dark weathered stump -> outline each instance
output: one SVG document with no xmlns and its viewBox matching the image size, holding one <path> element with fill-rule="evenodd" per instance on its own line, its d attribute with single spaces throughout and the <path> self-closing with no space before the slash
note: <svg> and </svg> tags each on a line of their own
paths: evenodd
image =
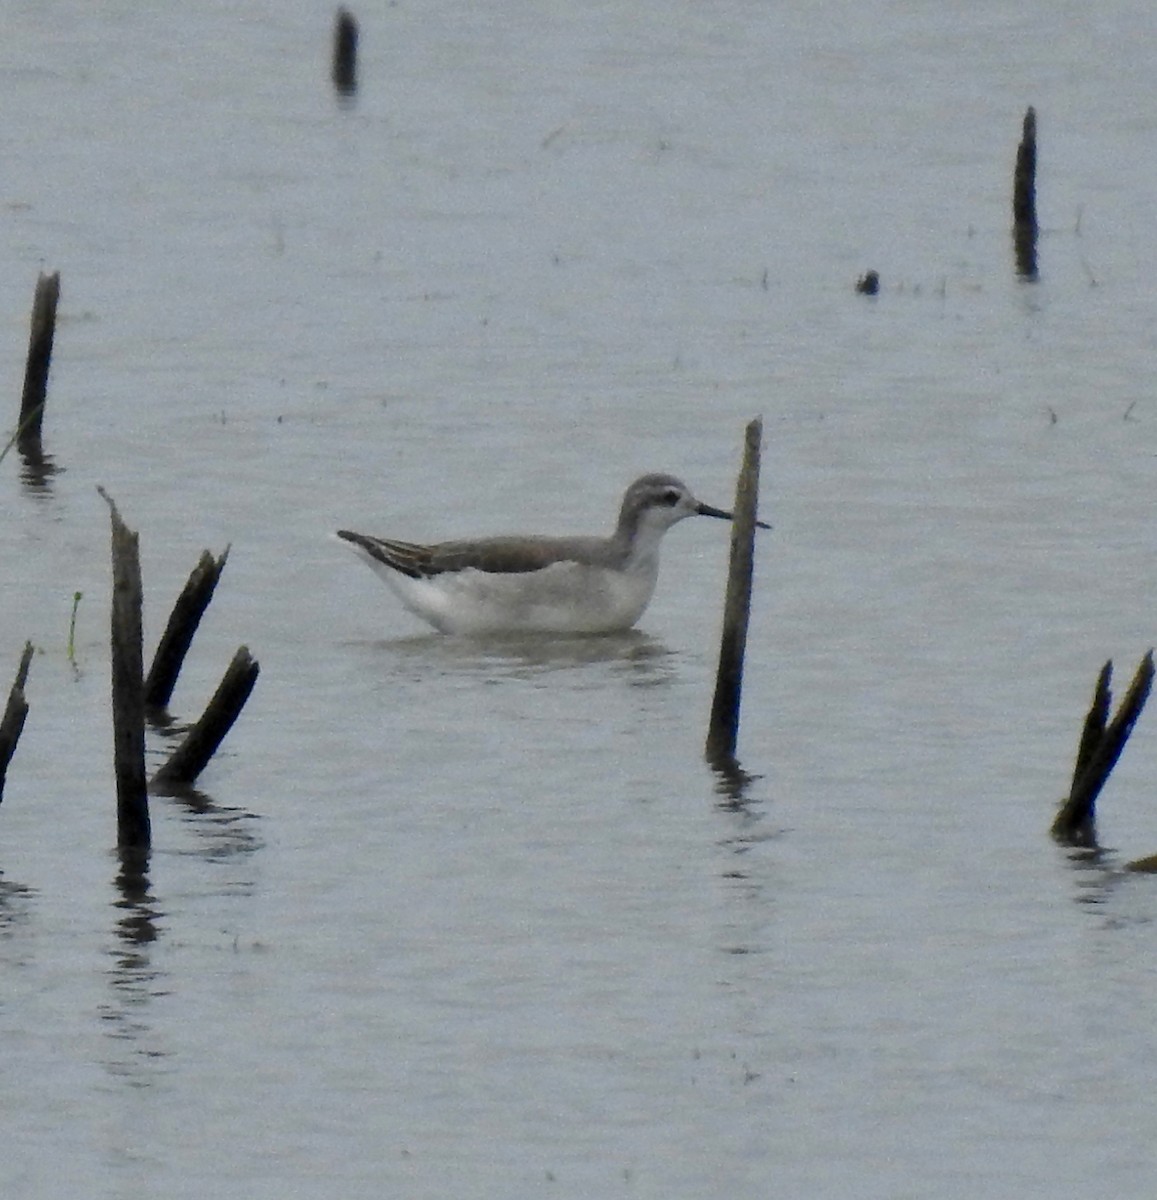
<svg viewBox="0 0 1157 1200">
<path fill-rule="evenodd" d="M 879 293 L 880 280 L 878 272 L 874 270 L 869 270 L 857 280 L 855 289 L 857 293 L 865 295 L 874 296 Z"/>
<path fill-rule="evenodd" d="M 343 7 L 338 9 L 335 20 L 333 38 L 332 77 L 334 87 L 341 97 L 348 98 L 354 96 L 357 90 L 357 63 L 358 29 L 357 21 L 349 11 Z"/>
<path fill-rule="evenodd" d="M 3 715 L 0 719 L 0 800 L 2 800 L 7 769 L 23 729 L 28 711 L 28 705 L 25 698 L 25 688 L 33 652 L 32 643 L 28 642 L 24 648 L 15 680 L 10 691 Z"/>
<path fill-rule="evenodd" d="M 743 671 L 750 607 L 762 432 L 762 421 L 756 418 L 746 426 L 744 458 L 738 481 L 733 517 L 729 571 L 716 683 L 705 749 L 707 760 L 722 768 L 734 764 L 738 730 Z"/>
<path fill-rule="evenodd" d="M 18 449 L 27 457 L 34 459 L 42 455 L 42 424 L 54 338 L 56 315 L 60 291 L 60 272 L 49 274 L 40 273 L 36 286 L 32 311 L 29 345 L 18 427 Z"/>
<path fill-rule="evenodd" d="M 154 777 L 154 785 L 181 786 L 191 784 L 206 766 L 236 720 L 253 689 L 259 673 L 259 664 L 251 656 L 247 647 L 243 646 L 238 649 L 215 693 L 202 716 L 188 733 L 182 743 Z"/>
<path fill-rule="evenodd" d="M 1018 147 L 1014 177 L 1013 200 L 1013 235 L 1017 273 L 1025 279 L 1034 280 L 1038 277 L 1037 260 L 1038 225 L 1036 207 L 1036 117 L 1034 108 L 1030 106 L 1026 112 L 1023 123 L 1022 139 Z"/>
<path fill-rule="evenodd" d="M 206 550 L 191 573 L 175 604 L 156 651 L 144 685 L 145 704 L 148 709 L 162 710 L 167 707 L 185 658 L 200 622 L 213 596 L 229 552 L 229 547 L 216 559 Z"/>
<path fill-rule="evenodd" d="M 117 792 L 118 845 L 123 848 L 148 848 L 151 836 L 144 754 L 145 744 L 142 631 L 142 592 L 138 535 L 126 527 L 112 498 L 100 487 L 111 514 L 113 583 L 111 623 L 112 695 L 114 737 L 114 758 Z"/>
<path fill-rule="evenodd" d="M 1107 661 L 1099 674 L 1092 704 L 1084 722 L 1069 796 L 1060 806 L 1051 830 L 1053 837 L 1068 846 L 1096 847 L 1095 809 L 1097 798 L 1116 764 L 1148 697 L 1154 677 L 1153 650 L 1143 658 L 1116 715 L 1110 721 L 1112 661 Z"/>
</svg>

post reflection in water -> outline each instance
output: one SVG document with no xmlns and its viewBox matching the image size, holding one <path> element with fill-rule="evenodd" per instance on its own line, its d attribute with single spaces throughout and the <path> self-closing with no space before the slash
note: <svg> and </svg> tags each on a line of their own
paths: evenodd
<svg viewBox="0 0 1157 1200">
<path fill-rule="evenodd" d="M 54 478 L 61 469 L 57 467 L 52 457 L 43 451 L 38 443 L 33 447 L 21 447 L 22 470 L 20 475 L 22 484 L 30 496 L 40 499 L 47 499 L 52 497 Z"/>
<path fill-rule="evenodd" d="M 99 1009 L 104 1031 L 115 1047 L 104 1064 L 110 1073 L 137 1087 L 148 1086 L 174 1067 L 159 1032 L 164 1022 L 153 1020 L 149 1010 L 153 1001 L 174 992 L 178 986 L 154 961 L 154 951 L 173 914 L 165 911 L 152 890 L 149 850 L 125 849 L 118 851 L 118 869 L 114 879 L 112 938 L 108 946 L 110 999 Z M 191 855 L 208 874 L 204 876 L 204 892 L 224 896 L 249 895 L 255 885 L 248 858 L 263 845 L 254 830 L 255 815 L 245 809 L 217 806 L 209 796 L 190 787 L 171 792 L 182 811 L 181 827 L 195 839 L 196 849 L 175 852 L 177 856 Z"/>
<path fill-rule="evenodd" d="M 148 1015 L 148 1005 L 154 997 L 165 994 L 163 975 L 152 963 L 152 947 L 160 935 L 162 913 L 151 890 L 148 851 L 124 850 L 119 852 L 119 869 L 113 883 L 117 894 L 112 903 L 116 914 L 109 952 L 111 963 L 108 973 L 111 998 L 100 1010 L 105 1032 L 115 1044 L 114 1052 L 105 1063 L 108 1071 L 135 1086 L 146 1086 L 154 1080 L 167 1054 L 157 1043 L 157 1037 Z"/>
<path fill-rule="evenodd" d="M 491 678 L 530 678 L 567 670 L 606 667 L 640 687 L 671 681 L 675 655 L 662 641 L 636 628 L 604 636 L 576 635 L 545 638 L 532 635 L 499 635 L 469 639 L 449 638 L 440 634 L 424 634 L 370 643 L 373 652 L 409 678 L 419 681 L 428 680 L 431 670 Z"/>
<path fill-rule="evenodd" d="M 26 886 L 6 880 L 0 871 L 0 961 L 13 962 L 23 961 L 23 952 L 18 952 L 16 957 L 11 959 L 4 952 L 6 942 L 14 941 L 14 935 L 20 930 L 27 927 L 31 921 L 31 899 L 35 895 L 34 890 Z"/>
<path fill-rule="evenodd" d="M 708 759 L 715 778 L 716 807 L 729 830 L 717 843 L 725 853 L 721 875 L 727 887 L 729 920 L 719 933 L 719 949 L 730 960 L 765 953 L 769 943 L 768 926 L 770 907 L 762 867 L 749 857 L 755 848 L 777 836 L 777 831 L 768 827 L 767 796 L 753 796 L 750 789 L 764 776 L 747 772 L 733 756 L 716 756 Z M 748 985 L 747 968 L 733 962 L 724 970 L 721 983 L 742 993 Z"/>
<path fill-rule="evenodd" d="M 1124 861 L 1116 852 L 1098 846 L 1067 848 L 1065 856 L 1073 874 L 1074 890 L 1072 898 L 1076 904 L 1096 909 L 1101 908 L 1113 900 L 1119 889 L 1127 885 L 1131 877 L 1138 873 L 1144 873 L 1144 867 L 1138 872 L 1138 864 Z"/>
<path fill-rule="evenodd" d="M 218 805 L 209 795 L 188 784 L 157 783 L 151 788 L 155 794 L 169 797 L 184 809 L 184 824 L 196 837 L 196 849 L 188 852 L 208 863 L 221 863 L 236 859 L 243 860 L 263 846 L 256 832 L 257 816 L 244 808 Z M 206 880 L 206 886 L 225 894 L 249 893 L 253 886 L 252 874 L 243 865 L 234 877 L 225 879 L 215 877 Z"/>
<path fill-rule="evenodd" d="M 712 756 L 707 760 L 716 778 L 715 791 L 721 798 L 718 803 L 721 808 L 739 811 L 747 811 L 753 802 L 748 794 L 752 784 L 758 782 L 763 776 L 746 772 L 737 759 L 731 756 Z"/>
</svg>

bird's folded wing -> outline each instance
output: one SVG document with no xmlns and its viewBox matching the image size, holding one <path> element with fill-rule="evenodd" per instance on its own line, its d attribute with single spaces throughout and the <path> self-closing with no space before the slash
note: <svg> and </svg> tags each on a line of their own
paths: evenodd
<svg viewBox="0 0 1157 1200">
<path fill-rule="evenodd" d="M 429 570 L 433 573 L 471 569 L 497 574 L 521 574 L 541 570 L 557 562 L 572 560 L 575 556 L 561 539 L 540 539 L 528 537 L 495 537 L 466 542 L 446 542 L 430 548 Z"/>
<path fill-rule="evenodd" d="M 429 546 L 370 536 L 342 530 L 337 535 L 361 548 L 371 557 L 389 567 L 413 578 L 427 578 L 444 573 L 472 569 L 495 574 L 518 574 L 538 571 L 561 561 L 585 561 L 591 552 L 583 553 L 586 539 L 556 539 L 512 537 L 489 538 L 473 541 L 447 542 Z"/>
<path fill-rule="evenodd" d="M 372 559 L 390 568 L 415 579 L 423 578 L 435 573 L 430 566 L 431 551 L 429 547 L 374 537 L 347 530 L 339 530 L 337 536 L 357 547 Z"/>
</svg>

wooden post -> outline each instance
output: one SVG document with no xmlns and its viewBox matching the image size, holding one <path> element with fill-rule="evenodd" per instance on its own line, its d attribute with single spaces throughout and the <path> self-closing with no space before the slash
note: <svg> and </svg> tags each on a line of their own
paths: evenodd
<svg viewBox="0 0 1157 1200">
<path fill-rule="evenodd" d="M 1035 178 L 1036 166 L 1036 116 L 1034 108 L 1030 106 L 1027 110 L 1023 121 L 1022 138 L 1017 151 L 1013 195 L 1013 232 L 1017 274 L 1032 282 L 1038 278 L 1037 261 L 1037 245 L 1038 231 Z"/>
<path fill-rule="evenodd" d="M 357 92 L 357 60 L 358 26 L 355 18 L 346 8 L 342 7 L 337 10 L 334 27 L 333 41 L 332 78 L 334 86 L 340 96 L 344 98 L 352 98 Z"/>
<path fill-rule="evenodd" d="M 229 553 L 228 547 L 217 560 L 206 549 L 193 570 L 175 604 L 168 623 L 159 643 L 144 685 L 145 706 L 150 709 L 162 710 L 167 707 L 183 663 L 201 619 L 211 600 Z"/>
<path fill-rule="evenodd" d="M 708 761 L 721 768 L 734 766 L 738 730 L 744 658 L 749 619 L 762 433 L 762 421 L 756 418 L 746 426 L 744 458 L 738 481 L 733 517 L 730 562 L 716 684 L 705 751 Z"/>
<path fill-rule="evenodd" d="M 41 430 L 54 337 L 56 316 L 60 290 L 59 271 L 49 275 L 43 273 L 39 275 L 35 291 L 31 320 L 30 338 L 18 428 L 18 447 L 23 454 L 35 458 L 41 455 Z"/>
<path fill-rule="evenodd" d="M 16 677 L 9 694 L 3 715 L 0 719 L 0 801 L 2 801 L 7 769 L 23 729 L 28 710 L 24 692 L 33 651 L 32 642 L 26 642 Z"/>
<path fill-rule="evenodd" d="M 142 632 L 142 594 L 138 534 L 127 529 L 113 500 L 103 488 L 97 488 L 111 510 L 113 585 L 111 621 L 112 697 L 114 736 L 114 761 L 116 778 L 118 845 L 123 849 L 148 849 L 151 836 L 144 753 L 145 743 Z"/>
<path fill-rule="evenodd" d="M 175 752 L 154 776 L 154 785 L 181 786 L 191 784 L 208 763 L 231 728 L 252 691 L 259 673 L 259 664 L 251 656 L 247 647 L 243 646 L 238 649 L 215 693 L 202 716 Z"/>
<path fill-rule="evenodd" d="M 1069 796 L 1061 805 L 1051 828 L 1053 838 L 1069 846 L 1096 847 L 1095 807 L 1098 796 L 1115 765 L 1147 700 L 1154 677 L 1153 649 L 1144 656 L 1115 717 L 1108 723 L 1111 697 L 1112 660 L 1106 663 L 1099 674 L 1093 701 L 1083 727 Z"/>
</svg>

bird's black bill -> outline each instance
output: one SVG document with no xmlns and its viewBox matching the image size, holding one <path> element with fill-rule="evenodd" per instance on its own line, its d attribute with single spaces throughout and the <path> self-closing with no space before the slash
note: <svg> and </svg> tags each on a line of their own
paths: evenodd
<svg viewBox="0 0 1157 1200">
<path fill-rule="evenodd" d="M 733 520 L 733 514 L 728 512 L 700 502 L 697 509 L 697 514 L 727 520 Z M 762 521 L 756 520 L 756 527 L 764 529 L 771 529 L 770 525 Z"/>
</svg>

